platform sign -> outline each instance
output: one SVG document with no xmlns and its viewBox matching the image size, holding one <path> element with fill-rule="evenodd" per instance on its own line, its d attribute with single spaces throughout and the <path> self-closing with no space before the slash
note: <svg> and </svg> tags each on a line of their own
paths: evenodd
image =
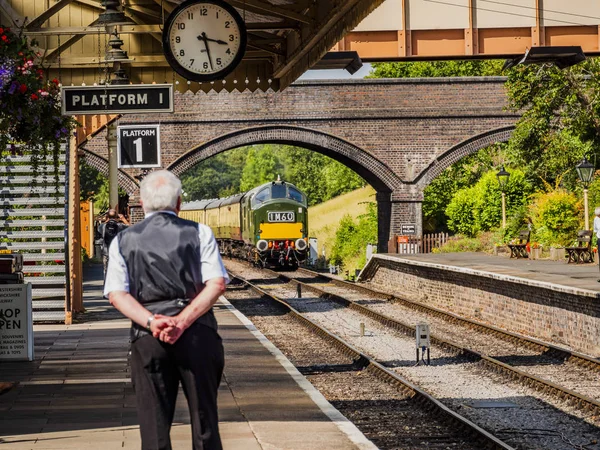
<svg viewBox="0 0 600 450">
<path fill-rule="evenodd" d="M 62 114 L 67 115 L 142 113 L 173 112 L 173 84 L 150 84 L 148 85 L 114 85 L 92 86 L 67 86 L 61 88 Z"/>
<path fill-rule="evenodd" d="M 32 314 L 32 292 L 30 283 L 24 284 L 12 284 L 0 285 L 0 361 L 5 360 L 25 360 L 32 361 L 34 357 L 33 323 Z"/>
<path fill-rule="evenodd" d="M 416 233 L 416 224 L 402 224 L 401 227 L 401 234 L 404 235 L 415 235 Z"/>
<path fill-rule="evenodd" d="M 127 125 L 127 126 L 117 126 L 118 168 L 149 168 L 161 166 L 160 153 L 160 125 Z"/>
</svg>

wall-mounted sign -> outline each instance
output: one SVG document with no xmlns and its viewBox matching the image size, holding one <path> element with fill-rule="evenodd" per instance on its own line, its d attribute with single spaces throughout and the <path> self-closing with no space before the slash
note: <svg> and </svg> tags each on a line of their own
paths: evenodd
<svg viewBox="0 0 600 450">
<path fill-rule="evenodd" d="M 118 167 L 123 168 L 141 168 L 160 167 L 161 163 L 160 158 L 160 125 L 129 125 L 127 126 L 118 126 L 117 131 L 118 141 L 117 145 L 118 149 Z"/>
<path fill-rule="evenodd" d="M 115 85 L 93 86 L 69 86 L 61 88 L 62 110 L 62 115 L 93 114 L 141 113 L 164 112 L 173 112 L 173 84 L 153 84 L 151 85 Z"/>
<path fill-rule="evenodd" d="M 402 224 L 401 227 L 401 234 L 404 235 L 412 235 L 416 234 L 416 224 Z"/>
<path fill-rule="evenodd" d="M 32 306 L 32 295 L 31 284 L 12 284 L 0 285 L 0 360 L 27 360 L 32 361 L 34 357 L 33 348 L 34 348 L 33 333 Z"/>
</svg>

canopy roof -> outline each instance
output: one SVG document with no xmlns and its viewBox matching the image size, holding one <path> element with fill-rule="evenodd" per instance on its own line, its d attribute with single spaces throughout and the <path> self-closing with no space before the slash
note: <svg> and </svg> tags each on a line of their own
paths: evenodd
<svg viewBox="0 0 600 450">
<path fill-rule="evenodd" d="M 168 14 L 182 1 L 176 0 L 122 0 L 125 15 L 132 20 L 133 25 L 121 25 L 116 28 L 124 42 L 122 49 L 128 52 L 130 63 L 123 65 L 132 83 L 175 83 L 179 90 L 253 90 L 283 89 L 316 63 L 345 35 L 384 0 L 227 0 L 245 19 L 249 37 L 246 55 L 238 68 L 224 80 L 211 83 L 190 83 L 175 74 L 168 65 L 162 53 L 161 41 L 162 25 Z M 58 76 L 65 85 L 103 83 L 112 64 L 103 61 L 110 37 L 106 27 L 96 25 L 99 14 L 104 10 L 100 0 L 58 0 L 54 3 L 46 0 L 0 0 L 0 18 L 2 25 L 24 29 L 25 35 L 37 39 L 54 76 Z"/>
</svg>

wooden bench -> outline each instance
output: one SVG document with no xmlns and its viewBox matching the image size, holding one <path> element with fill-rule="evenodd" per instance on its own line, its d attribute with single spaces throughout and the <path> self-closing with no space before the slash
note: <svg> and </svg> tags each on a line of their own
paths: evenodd
<svg viewBox="0 0 600 450">
<path fill-rule="evenodd" d="M 592 236 L 593 232 L 590 230 L 582 230 L 578 232 L 576 246 L 565 248 L 568 258 L 567 263 L 590 263 L 594 261 L 594 257 L 591 244 L 592 242 Z"/>
<path fill-rule="evenodd" d="M 510 258 L 528 258 L 527 248 L 526 247 L 529 242 L 530 236 L 530 230 L 521 230 L 517 239 L 517 243 L 513 244 L 507 244 L 511 252 Z"/>
</svg>

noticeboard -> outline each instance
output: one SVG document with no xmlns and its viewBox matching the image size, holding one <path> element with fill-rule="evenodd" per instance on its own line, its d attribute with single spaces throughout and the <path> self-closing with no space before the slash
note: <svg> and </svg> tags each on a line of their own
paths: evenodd
<svg viewBox="0 0 600 450">
<path fill-rule="evenodd" d="M 401 234 L 404 235 L 412 235 L 416 234 L 416 224 L 402 224 L 401 227 Z"/>
<path fill-rule="evenodd" d="M 34 357 L 33 323 L 32 316 L 32 292 L 30 283 L 24 284 L 14 284 L 0 285 L 0 360 L 25 360 L 32 361 Z"/>
</svg>

